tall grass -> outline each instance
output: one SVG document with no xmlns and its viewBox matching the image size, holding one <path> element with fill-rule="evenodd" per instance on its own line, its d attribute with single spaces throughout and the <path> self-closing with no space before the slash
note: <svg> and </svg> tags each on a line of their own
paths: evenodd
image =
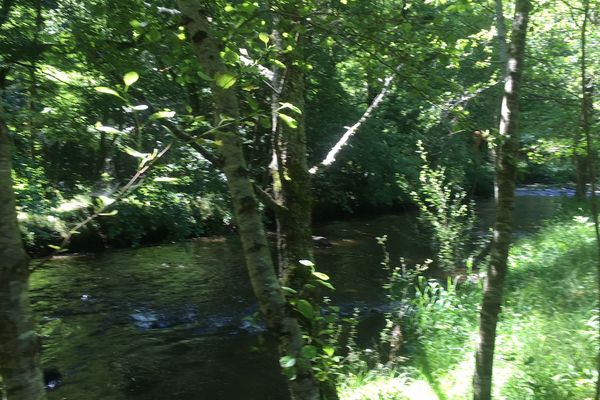
<svg viewBox="0 0 600 400">
<path fill-rule="evenodd" d="M 595 279 L 595 240 L 592 225 L 586 218 L 577 217 L 569 222 L 557 222 L 541 229 L 537 234 L 520 240 L 511 251 L 509 276 L 506 288 L 505 302 L 498 329 L 497 346 L 494 374 L 494 398 L 516 400 L 540 399 L 549 400 L 593 399 L 596 375 L 595 358 L 599 341 L 597 312 L 595 302 L 597 290 Z M 454 286 L 454 282 L 443 286 L 436 282 L 422 283 L 413 302 L 415 309 L 409 320 L 412 334 L 406 346 L 412 350 L 407 363 L 381 373 L 364 371 L 355 373 L 345 380 L 341 389 L 341 398 L 354 400 L 437 399 L 470 399 L 470 386 L 474 360 L 473 350 L 477 339 L 478 309 L 482 284 L 468 281 Z"/>
</svg>

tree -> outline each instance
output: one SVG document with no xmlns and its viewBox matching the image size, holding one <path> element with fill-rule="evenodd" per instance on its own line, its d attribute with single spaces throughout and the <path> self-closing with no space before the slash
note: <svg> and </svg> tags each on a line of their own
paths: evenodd
<svg viewBox="0 0 600 400">
<path fill-rule="evenodd" d="M 271 257 L 254 190 L 250 178 L 244 155 L 241 137 L 234 122 L 227 127 L 220 127 L 216 135 L 220 141 L 219 154 L 222 158 L 223 170 L 227 178 L 249 275 L 256 296 L 263 315 L 270 330 L 278 339 L 281 356 L 294 361 L 296 370 L 296 379 L 290 382 L 290 391 L 293 399 L 302 400 L 315 400 L 319 398 L 318 389 L 311 368 L 309 360 L 304 360 L 300 354 L 303 342 L 301 332 L 297 320 L 290 315 Z M 203 1 L 193 0 L 178 0 L 177 4 L 184 17 L 184 23 L 189 37 L 196 53 L 197 59 L 205 74 L 213 78 L 211 85 L 215 110 L 216 123 L 218 126 L 222 118 L 229 118 L 236 122 L 240 118 L 238 100 L 235 90 L 230 83 L 234 77 L 223 62 L 219 53 L 220 45 L 212 35 L 207 5 Z"/>
<path fill-rule="evenodd" d="M 0 57 L 0 375 L 3 380 L 6 393 L 4 398 L 11 400 L 42 400 L 46 398 L 39 362 L 40 343 L 29 314 L 28 284 L 29 270 L 29 258 L 24 249 L 17 220 L 15 197 L 13 189 L 11 144 L 4 105 L 4 96 L 11 63 L 20 56 L 26 58 L 27 54 L 22 47 L 26 41 L 20 42 L 20 38 L 10 42 Z M 0 14 L 0 37 L 4 42 L 7 32 L 2 29 L 11 18 L 11 14 L 19 5 L 21 14 L 27 14 L 28 10 L 27 5 L 6 0 L 1 3 Z M 36 14 L 39 18 L 41 7 L 38 1 Z"/>
<path fill-rule="evenodd" d="M 490 253 L 490 262 L 487 272 L 480 315 L 479 342 L 476 354 L 476 365 L 473 386 L 474 400 L 487 400 L 491 398 L 493 362 L 497 324 L 501 308 L 504 281 L 508 270 L 507 262 L 512 232 L 512 213 L 514 206 L 514 194 L 519 143 L 519 99 L 524 59 L 528 19 L 531 6 L 529 0 L 516 0 L 510 47 L 507 63 L 507 74 L 501 111 L 496 164 L 498 195 L 496 205 L 496 217 Z"/>
<path fill-rule="evenodd" d="M 4 110 L 0 102 L 0 375 L 3 379 L 7 400 L 42 400 L 46 398 L 39 362 L 40 342 L 29 315 L 29 305 L 28 294 L 29 258 L 24 250 L 18 225 L 11 173 L 12 173 L 10 144 L 8 127 L 3 119 Z M 0 69 L 0 95 L 2 94 L 8 72 L 8 69 Z"/>
</svg>

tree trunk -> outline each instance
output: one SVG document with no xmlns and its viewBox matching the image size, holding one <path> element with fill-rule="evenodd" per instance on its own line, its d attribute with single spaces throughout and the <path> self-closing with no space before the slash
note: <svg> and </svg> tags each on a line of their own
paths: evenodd
<svg viewBox="0 0 600 400">
<path fill-rule="evenodd" d="M 582 139 L 578 133 L 575 142 L 575 151 L 576 153 L 574 157 L 576 177 L 576 181 L 575 198 L 582 200 L 587 197 L 587 184 L 589 181 L 588 172 L 589 156 L 580 148 Z"/>
<path fill-rule="evenodd" d="M 10 143 L 7 126 L 3 118 L 4 112 L 0 104 L 0 375 L 3 379 L 5 393 L 3 399 L 12 400 L 41 400 L 46 398 L 39 362 L 40 343 L 29 315 L 28 286 L 28 270 L 29 258 L 24 250 L 17 221 L 14 192 L 12 188 Z M 0 90 L 4 87 L 6 71 L 0 71 Z"/>
<path fill-rule="evenodd" d="M 590 7 L 589 0 L 583 0 L 583 21 L 581 25 L 580 39 L 581 53 L 580 68 L 581 74 L 580 78 L 581 82 L 581 136 L 585 140 L 587 156 L 587 175 L 591 184 L 591 209 L 595 230 L 597 249 L 597 280 L 598 290 L 597 307 L 600 313 L 600 223 L 598 215 L 598 204 L 596 192 L 597 188 L 597 157 L 592 138 L 592 122 L 594 106 L 593 105 L 593 94 L 594 88 L 592 75 L 588 74 L 587 69 L 587 30 L 590 14 Z M 595 399 L 600 400 L 600 348 L 597 355 L 597 370 L 599 375 L 596 381 Z"/>
<path fill-rule="evenodd" d="M 276 215 L 278 226 L 278 247 L 280 264 L 279 269 L 283 285 L 299 290 L 310 278 L 311 270 L 298 262 L 303 259 L 314 261 L 312 235 L 312 212 L 311 179 L 308 171 L 305 124 L 304 114 L 298 114 L 286 109 L 281 111 L 296 119 L 297 126 L 293 127 L 279 121 L 278 126 L 276 153 L 276 159 L 279 165 L 273 171 L 278 175 L 274 181 L 273 191 L 277 200 L 283 207 Z M 296 44 L 294 54 L 288 56 L 280 97 L 283 103 L 291 103 L 304 113 L 304 73 L 301 67 L 290 59 L 302 60 L 302 44 L 300 38 Z"/>
<path fill-rule="evenodd" d="M 319 396 L 317 384 L 308 361 L 299 356 L 303 343 L 301 330 L 296 319 L 291 317 L 273 264 L 256 198 L 243 152 L 241 136 L 236 126 L 232 124 L 222 128 L 216 135 L 221 142 L 219 149 L 224 165 L 223 169 L 227 179 L 246 262 L 252 286 L 262 312 L 270 331 L 274 334 L 278 341 L 281 356 L 287 355 L 296 358 L 296 379 L 289 382 L 291 398 L 295 400 L 317 400 Z M 212 35 L 206 9 L 206 3 L 198 0 L 178 0 L 177 3 L 183 16 L 187 32 L 204 73 L 212 77 L 228 73 L 227 69 L 220 57 L 220 47 L 218 42 Z M 213 81 L 211 85 L 217 119 L 226 116 L 235 120 L 239 119 L 238 99 L 234 89 L 225 89 Z"/>
<path fill-rule="evenodd" d="M 493 362 L 497 324 L 501 306 L 504 280 L 507 272 L 507 260 L 512 236 L 512 214 L 514 206 L 514 195 L 519 139 L 518 125 L 519 111 L 518 105 L 523 67 L 528 17 L 531 6 L 529 0 L 517 0 L 507 67 L 508 77 L 505 84 L 505 90 L 502 104 L 496 172 L 498 185 L 498 197 L 496 207 L 496 218 L 491 248 L 490 264 L 487 273 L 480 316 L 479 342 L 476 354 L 476 368 L 473 382 L 474 400 L 491 400 Z"/>
</svg>

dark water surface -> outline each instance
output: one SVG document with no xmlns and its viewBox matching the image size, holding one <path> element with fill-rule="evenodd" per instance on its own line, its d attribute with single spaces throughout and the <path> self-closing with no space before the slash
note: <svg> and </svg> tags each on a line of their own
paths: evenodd
<svg viewBox="0 0 600 400">
<path fill-rule="evenodd" d="M 186 243 L 110 252 L 94 255 L 64 257 L 35 272 L 31 278 L 31 298 L 35 315 L 43 335 L 43 365 L 57 367 L 63 373 L 63 382 L 49 393 L 50 400 L 117 400 L 121 399 L 144 400 L 172 399 L 253 400 L 286 399 L 285 382 L 280 374 L 272 343 L 261 344 L 263 351 L 258 351 L 258 339 L 263 328 L 258 321 L 247 318 L 257 311 L 244 266 L 239 243 L 234 236 L 223 241 Z M 329 296 L 344 309 L 378 306 L 386 302 L 381 287 L 386 277 L 381 268 L 382 252 L 374 237 L 386 234 L 393 262 L 404 256 L 410 265 L 432 256 L 418 228 L 414 211 L 397 214 L 316 224 L 315 233 L 330 238 L 333 248 L 316 250 L 318 269 L 329 274 L 337 290 Z M 517 232 L 529 232 L 543 220 L 555 216 L 562 200 L 558 197 L 520 191 L 517 203 L 516 216 Z M 485 231 L 493 217 L 493 206 L 490 200 L 478 203 L 481 231 Z"/>
</svg>

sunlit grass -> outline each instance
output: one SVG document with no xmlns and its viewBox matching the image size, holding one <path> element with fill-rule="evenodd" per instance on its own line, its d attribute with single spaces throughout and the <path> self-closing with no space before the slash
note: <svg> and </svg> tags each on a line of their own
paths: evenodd
<svg viewBox="0 0 600 400">
<path fill-rule="evenodd" d="M 578 217 L 570 221 L 557 223 L 541 229 L 539 233 L 519 241 L 511 251 L 509 276 L 506 288 L 505 305 L 498 328 L 497 347 L 494 374 L 494 399 L 517 399 L 572 400 L 593 398 L 596 377 L 595 358 L 597 353 L 598 333 L 596 270 L 596 246 L 593 228 L 587 219 Z M 479 298 L 478 289 L 472 286 L 459 291 L 455 299 L 445 300 L 446 306 L 431 305 L 419 316 L 423 334 L 417 345 L 420 350 L 413 355 L 407 366 L 398 366 L 396 375 L 363 374 L 360 379 L 353 377 L 344 384 L 341 398 L 354 400 L 439 399 L 456 400 L 470 398 L 474 361 L 474 350 L 477 337 L 477 308 L 468 305 Z"/>
</svg>

